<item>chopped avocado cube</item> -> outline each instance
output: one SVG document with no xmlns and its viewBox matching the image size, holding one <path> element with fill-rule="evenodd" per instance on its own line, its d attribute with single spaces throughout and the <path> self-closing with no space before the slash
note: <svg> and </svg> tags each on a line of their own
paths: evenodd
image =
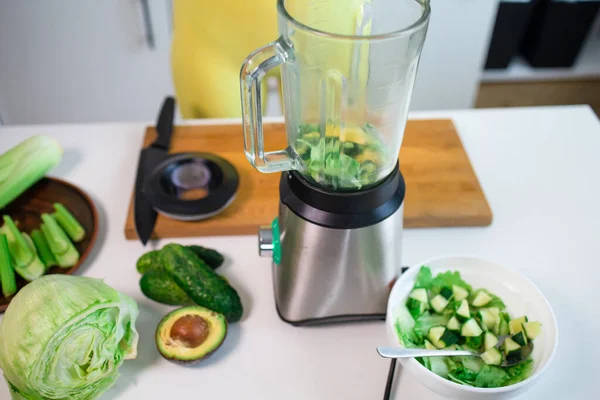
<svg viewBox="0 0 600 400">
<path fill-rule="evenodd" d="M 444 296 L 437 294 L 431 301 L 431 307 L 438 313 L 442 313 L 448 304 L 448 300 L 443 297 Z"/>
<path fill-rule="evenodd" d="M 511 335 L 515 335 L 514 334 L 522 331 L 522 324 L 528 321 L 526 316 L 522 316 L 522 317 L 517 318 L 510 321 L 509 326 L 509 331 Z"/>
<path fill-rule="evenodd" d="M 409 298 L 411 298 L 417 300 L 417 301 L 427 303 L 428 299 L 427 290 L 423 288 L 417 288 L 419 289 L 415 289 L 410 293 Z"/>
<path fill-rule="evenodd" d="M 513 340 L 518 344 L 521 346 L 523 346 L 527 345 L 527 339 L 526 334 L 522 331 L 513 335 L 511 338 Z"/>
<path fill-rule="evenodd" d="M 457 318 L 456 316 L 452 316 L 448 322 L 447 327 L 449 330 L 458 331 L 460 330 L 460 323 Z"/>
<path fill-rule="evenodd" d="M 450 300 L 450 299 L 453 295 L 453 291 L 449 288 L 447 287 L 443 287 L 440 292 L 440 295 L 444 297 L 446 300 Z"/>
<path fill-rule="evenodd" d="M 445 329 L 443 333 L 443 334 L 435 345 L 436 345 L 436 347 L 441 349 L 446 347 L 457 343 L 458 342 L 458 338 L 455 333 L 454 333 L 448 329 Z"/>
<path fill-rule="evenodd" d="M 500 365 L 502 362 L 502 354 L 496 348 L 492 347 L 484 352 L 481 356 L 482 360 L 487 364 L 490 365 Z"/>
<path fill-rule="evenodd" d="M 481 335 L 483 331 L 474 318 L 470 318 L 472 319 L 467 320 L 462 327 L 461 331 L 461 335 L 467 337 L 473 337 Z"/>
<path fill-rule="evenodd" d="M 461 321 L 465 321 L 472 317 L 471 316 L 468 303 L 466 299 L 463 299 L 460 304 L 456 312 L 457 318 Z"/>
<path fill-rule="evenodd" d="M 460 286 L 456 285 L 452 285 L 452 289 L 454 298 L 454 300 L 459 301 L 460 301 L 467 298 L 469 294 L 468 290 Z"/>
<path fill-rule="evenodd" d="M 425 339 L 425 348 L 428 350 L 437 350 L 437 349 L 429 340 Z"/>
<path fill-rule="evenodd" d="M 519 350 L 521 346 L 509 337 L 507 337 L 504 341 L 503 345 L 504 347 L 504 353 L 507 354 L 516 350 Z"/>
<path fill-rule="evenodd" d="M 522 324 L 524 330 L 526 334 L 528 339 L 532 340 L 536 338 L 541 332 L 541 323 L 536 321 L 537 322 L 526 322 Z"/>
<path fill-rule="evenodd" d="M 483 307 L 489 303 L 492 299 L 492 298 L 488 293 L 483 290 L 478 290 L 475 294 L 471 304 L 476 307 Z"/>
<path fill-rule="evenodd" d="M 437 327 L 433 327 L 429 330 L 428 337 L 432 344 L 436 345 L 436 347 L 439 340 L 442 336 L 446 330 L 446 328 L 442 326 L 435 326 Z"/>
<path fill-rule="evenodd" d="M 488 331 L 489 332 L 485 332 L 484 339 L 484 347 L 486 351 L 494 347 L 498 342 L 498 338 L 492 333 Z"/>
</svg>

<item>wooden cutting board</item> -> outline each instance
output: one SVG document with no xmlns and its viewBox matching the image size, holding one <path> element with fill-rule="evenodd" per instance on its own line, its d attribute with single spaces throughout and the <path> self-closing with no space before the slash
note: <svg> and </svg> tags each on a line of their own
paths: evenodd
<svg viewBox="0 0 600 400">
<path fill-rule="evenodd" d="M 487 226 L 493 221 L 491 210 L 451 120 L 415 120 L 408 122 L 400 155 L 400 167 L 406 181 L 407 189 L 404 214 L 405 228 L 468 226 Z M 268 225 L 277 214 L 279 197 L 278 192 L 280 173 L 264 174 L 254 169 L 246 159 L 243 150 L 242 127 L 235 125 L 176 126 L 172 135 L 171 153 L 200 151 L 216 154 L 226 159 L 235 166 L 240 176 L 239 192 L 232 204 L 220 214 L 209 219 L 193 222 L 178 221 L 159 215 L 152 238 L 165 238 L 256 234 L 260 225 Z M 284 124 L 265 124 L 264 129 L 267 151 L 286 148 Z M 125 226 L 126 239 L 137 240 L 133 214 L 133 202 L 131 200 Z M 146 130 L 143 146 L 149 145 L 157 135 L 153 126 Z"/>
</svg>

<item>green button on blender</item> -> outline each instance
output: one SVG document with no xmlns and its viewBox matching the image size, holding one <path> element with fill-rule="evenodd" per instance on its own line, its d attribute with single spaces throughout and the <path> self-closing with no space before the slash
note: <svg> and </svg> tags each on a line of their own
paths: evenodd
<svg viewBox="0 0 600 400">
<path fill-rule="evenodd" d="M 272 234 L 273 256 L 273 260 L 275 264 L 279 265 L 281 260 L 281 254 L 280 233 L 279 226 L 278 217 L 276 217 L 271 224 Z"/>
</svg>

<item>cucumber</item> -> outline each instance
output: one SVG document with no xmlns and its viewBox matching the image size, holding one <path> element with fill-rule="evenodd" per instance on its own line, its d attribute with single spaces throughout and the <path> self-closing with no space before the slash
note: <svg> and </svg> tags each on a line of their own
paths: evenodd
<svg viewBox="0 0 600 400">
<path fill-rule="evenodd" d="M 224 256 L 216 250 L 207 248 L 197 245 L 190 245 L 186 247 L 191 250 L 207 264 L 211 269 L 215 270 L 223 264 L 224 260 Z"/>
<path fill-rule="evenodd" d="M 484 347 L 486 351 L 494 347 L 498 342 L 498 338 L 492 333 L 488 331 L 489 332 L 485 332 L 484 339 Z"/>
<path fill-rule="evenodd" d="M 481 309 L 477 314 L 477 316 L 486 330 L 492 330 L 500 321 L 499 312 L 498 308 L 498 313 L 495 313 L 489 309 Z"/>
<path fill-rule="evenodd" d="M 509 326 L 509 333 L 512 335 L 522 331 L 523 327 L 522 328 L 522 324 L 528 322 L 526 315 L 521 317 L 517 318 L 510 321 Z"/>
<path fill-rule="evenodd" d="M 437 349 L 429 340 L 425 339 L 425 348 L 428 350 L 437 350 Z"/>
<path fill-rule="evenodd" d="M 483 307 L 489 303 L 492 299 L 492 298 L 486 291 L 482 290 L 478 290 L 474 295 L 474 297 L 471 303 L 471 305 L 472 305 L 476 307 Z"/>
<path fill-rule="evenodd" d="M 140 282 L 140 287 L 143 294 L 149 298 L 160 303 L 171 305 L 189 305 L 194 303 L 181 288 L 175 283 L 167 272 L 163 270 L 151 270 L 142 275 Z"/>
<path fill-rule="evenodd" d="M 454 298 L 454 300 L 459 301 L 460 301 L 467 298 L 469 294 L 468 290 L 460 286 L 456 285 L 452 285 L 452 289 Z"/>
<path fill-rule="evenodd" d="M 496 348 L 492 347 L 484 352 L 481 356 L 482 359 L 486 364 L 491 365 L 500 365 L 502 362 L 502 354 Z"/>
<path fill-rule="evenodd" d="M 453 295 L 453 291 L 449 288 L 447 287 L 443 287 L 440 292 L 440 295 L 444 297 L 446 300 L 450 300 Z"/>
<path fill-rule="evenodd" d="M 436 346 L 437 348 L 437 344 L 440 339 L 446 330 L 446 328 L 442 326 L 435 326 L 437 327 L 433 327 L 429 330 L 428 337 L 432 344 Z"/>
<path fill-rule="evenodd" d="M 427 289 L 419 288 L 415 289 L 410 293 L 409 298 L 414 299 L 420 302 L 427 303 L 428 303 Z"/>
<path fill-rule="evenodd" d="M 460 331 L 460 324 L 456 316 L 454 316 L 450 318 L 447 325 L 447 329 L 454 331 Z"/>
<path fill-rule="evenodd" d="M 465 321 L 471 318 L 471 316 L 468 303 L 466 299 L 462 299 L 461 303 L 456 312 L 456 315 L 460 322 L 461 321 Z"/>
<path fill-rule="evenodd" d="M 536 338 L 541 332 L 541 326 L 540 322 L 526 322 L 522 324 L 522 325 L 528 339 L 532 340 Z"/>
<path fill-rule="evenodd" d="M 160 263 L 171 276 L 175 282 L 196 304 L 210 309 L 224 315 L 229 322 L 235 322 L 241 319 L 243 312 L 243 307 L 237 291 L 222 277 L 218 275 L 197 256 L 192 250 L 180 245 L 172 243 L 164 246 L 160 253 Z"/>
<path fill-rule="evenodd" d="M 462 327 L 461 331 L 461 335 L 467 337 L 471 337 L 480 336 L 483 332 L 483 331 L 474 318 L 470 318 L 472 319 L 467 320 Z"/>
<path fill-rule="evenodd" d="M 500 336 L 505 336 L 509 335 L 509 328 L 508 323 L 505 319 L 501 318 L 500 321 L 498 330 L 497 334 Z"/>
<path fill-rule="evenodd" d="M 442 349 L 448 346 L 458 343 L 458 339 L 457 335 L 448 329 L 445 329 L 442 335 L 435 345 L 437 348 Z"/>
<path fill-rule="evenodd" d="M 438 313 L 442 313 L 448 304 L 449 303 L 447 299 L 442 296 L 443 295 L 437 294 L 431 301 L 431 307 Z"/>
<path fill-rule="evenodd" d="M 517 333 L 512 336 L 511 337 L 512 340 L 521 346 L 526 346 L 527 344 L 527 339 L 526 334 L 522 331 Z"/>
<path fill-rule="evenodd" d="M 415 320 L 421 315 L 429 308 L 428 303 L 426 303 L 416 300 L 413 298 L 409 298 L 407 301 L 406 305 L 410 313 Z"/>
<path fill-rule="evenodd" d="M 504 347 L 504 353 L 508 355 L 509 353 L 520 349 L 521 346 L 509 337 L 507 337 L 504 341 L 503 345 Z"/>
</svg>

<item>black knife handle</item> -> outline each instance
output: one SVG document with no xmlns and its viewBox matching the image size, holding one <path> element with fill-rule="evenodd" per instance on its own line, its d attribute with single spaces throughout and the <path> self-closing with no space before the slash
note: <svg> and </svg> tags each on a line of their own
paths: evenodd
<svg viewBox="0 0 600 400">
<path fill-rule="evenodd" d="M 172 131 L 173 131 L 173 123 L 175 111 L 175 99 L 169 96 L 164 101 L 160 113 L 156 127 L 157 133 L 158 135 L 152 146 L 167 150 L 169 149 Z"/>
</svg>

